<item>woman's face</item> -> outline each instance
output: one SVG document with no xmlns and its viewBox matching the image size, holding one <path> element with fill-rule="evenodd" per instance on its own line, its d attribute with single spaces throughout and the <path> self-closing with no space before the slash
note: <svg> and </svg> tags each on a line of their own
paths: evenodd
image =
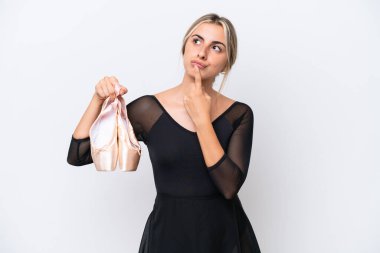
<svg viewBox="0 0 380 253">
<path fill-rule="evenodd" d="M 194 78 L 195 72 L 194 60 L 200 63 L 205 67 L 199 67 L 201 73 L 202 79 L 206 80 L 209 79 L 213 79 L 226 67 L 227 61 L 226 42 L 224 34 L 223 27 L 219 25 L 207 23 L 203 23 L 195 30 L 193 32 L 188 39 L 185 46 L 185 51 L 183 56 L 185 72 Z"/>
</svg>

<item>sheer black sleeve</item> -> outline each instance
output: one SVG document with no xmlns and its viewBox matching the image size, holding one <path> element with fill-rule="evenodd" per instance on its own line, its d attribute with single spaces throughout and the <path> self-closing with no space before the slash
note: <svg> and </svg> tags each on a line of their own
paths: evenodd
<svg viewBox="0 0 380 253">
<path fill-rule="evenodd" d="M 157 106 L 154 106 L 154 102 L 149 95 L 145 95 L 135 99 L 131 101 L 126 105 L 128 118 L 133 128 L 136 137 L 138 141 L 143 141 L 146 145 L 147 137 L 147 133 L 157 117 L 156 115 L 158 111 Z M 93 163 L 91 154 L 90 137 L 79 139 L 75 139 L 72 134 L 67 157 L 67 161 L 70 165 L 77 166 L 81 166 Z"/>
<path fill-rule="evenodd" d="M 227 150 L 219 160 L 213 165 L 208 167 L 209 174 L 218 189 L 222 192 L 226 199 L 231 199 L 235 197 L 246 179 L 250 162 L 252 146 L 253 131 L 254 117 L 252 109 L 248 106 L 245 106 L 245 109 L 241 116 L 237 119 L 236 127 L 232 134 Z"/>
<path fill-rule="evenodd" d="M 79 139 L 74 138 L 72 134 L 67 158 L 67 162 L 71 165 L 76 166 L 82 166 L 88 164 L 93 163 L 92 156 L 91 158 L 90 141 L 90 137 Z"/>
</svg>

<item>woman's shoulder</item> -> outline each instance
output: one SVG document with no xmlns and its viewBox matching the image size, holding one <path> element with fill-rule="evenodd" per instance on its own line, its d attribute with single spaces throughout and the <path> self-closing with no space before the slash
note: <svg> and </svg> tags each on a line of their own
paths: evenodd
<svg viewBox="0 0 380 253">
<path fill-rule="evenodd" d="M 218 94 L 221 98 L 222 104 L 230 104 L 231 106 L 231 111 L 240 112 L 239 114 L 241 114 L 247 111 L 251 112 L 252 113 L 253 111 L 249 103 L 249 102 L 242 100 L 234 99 L 226 96 L 222 94 Z"/>
<path fill-rule="evenodd" d="M 150 101 L 152 95 L 146 94 L 145 95 L 141 95 L 133 98 L 128 98 L 130 99 L 123 98 L 126 100 L 127 104 L 137 103 L 137 102 L 141 103 L 145 101 Z"/>
<path fill-rule="evenodd" d="M 154 103 L 154 99 L 153 95 L 147 94 L 144 95 L 141 95 L 137 97 L 131 98 L 130 99 L 124 98 L 124 99 L 126 102 L 128 108 L 137 107 L 146 107 Z"/>
<path fill-rule="evenodd" d="M 243 124 L 245 125 L 249 123 L 248 125 L 253 125 L 254 118 L 254 114 L 251 106 L 249 102 L 247 101 L 230 98 L 223 95 L 220 96 L 222 96 L 222 100 L 224 100 L 224 103 L 231 104 L 228 108 L 224 113 L 226 118 L 230 121 L 234 128 L 235 130 L 239 125 Z"/>
<path fill-rule="evenodd" d="M 152 112 L 158 111 L 159 108 L 154 100 L 154 99 L 153 95 L 148 94 L 142 95 L 131 99 L 128 99 L 124 98 L 126 103 L 126 108 L 129 114 L 142 115 L 149 115 L 146 113 L 150 112 L 154 113 Z"/>
</svg>

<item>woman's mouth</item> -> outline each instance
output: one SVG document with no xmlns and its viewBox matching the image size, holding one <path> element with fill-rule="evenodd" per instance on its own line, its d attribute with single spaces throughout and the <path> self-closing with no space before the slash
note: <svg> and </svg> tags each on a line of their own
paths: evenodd
<svg viewBox="0 0 380 253">
<path fill-rule="evenodd" d="M 197 62 L 193 61 L 191 63 L 194 65 L 198 66 L 199 69 L 203 69 L 207 66 L 205 66 Z"/>
</svg>

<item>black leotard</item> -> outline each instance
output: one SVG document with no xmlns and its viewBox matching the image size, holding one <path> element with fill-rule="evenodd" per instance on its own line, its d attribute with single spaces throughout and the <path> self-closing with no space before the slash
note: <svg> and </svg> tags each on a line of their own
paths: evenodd
<svg viewBox="0 0 380 253">
<path fill-rule="evenodd" d="M 139 253 L 259 253 L 260 249 L 250 222 L 244 210 L 237 194 L 246 179 L 250 162 L 252 143 L 254 116 L 251 107 L 245 103 L 236 101 L 212 122 L 213 126 L 221 145 L 226 153 L 212 166 L 206 167 L 197 134 L 185 128 L 174 120 L 164 107 L 154 95 L 145 95 L 135 99 L 127 104 L 128 117 L 133 127 L 137 139 L 147 146 L 153 170 L 154 180 L 157 192 L 155 201 L 146 223 L 140 244 Z M 67 161 L 70 165 L 80 166 L 92 163 L 90 148 L 90 138 L 76 139 L 72 136 L 68 154 Z"/>
</svg>

